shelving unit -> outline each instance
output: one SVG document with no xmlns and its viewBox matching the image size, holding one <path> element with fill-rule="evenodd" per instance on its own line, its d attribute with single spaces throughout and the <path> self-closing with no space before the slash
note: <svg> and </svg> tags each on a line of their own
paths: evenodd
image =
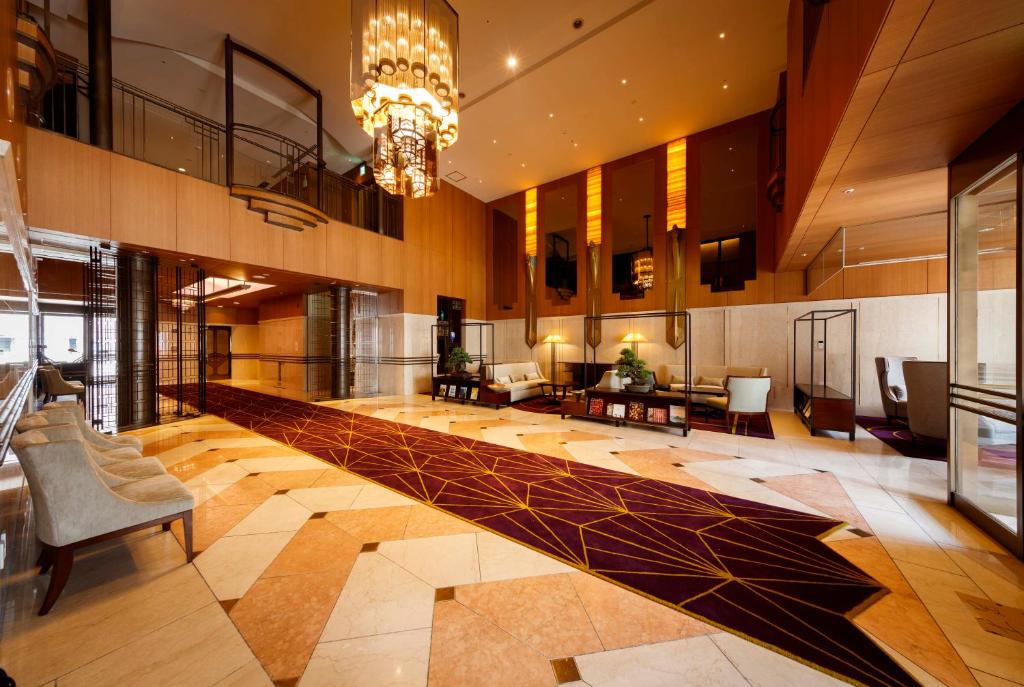
<svg viewBox="0 0 1024 687">
<path fill-rule="evenodd" d="M 857 312 L 853 309 L 811 311 L 794 320 L 793 381 L 793 395 L 794 411 L 813 436 L 820 430 L 847 432 L 850 441 L 854 441 L 856 426 L 856 399 L 857 377 L 856 360 Z M 836 364 L 832 361 L 830 374 L 829 327 L 831 322 L 833 337 L 844 324 L 849 334 L 848 352 L 840 346 L 838 355 L 849 357 L 849 380 L 844 383 L 834 383 Z M 804 334 L 808 339 L 806 364 L 800 365 L 800 326 L 806 328 Z M 835 358 L 837 347 L 833 341 L 832 354 Z M 802 373 L 806 369 L 806 378 Z"/>
</svg>

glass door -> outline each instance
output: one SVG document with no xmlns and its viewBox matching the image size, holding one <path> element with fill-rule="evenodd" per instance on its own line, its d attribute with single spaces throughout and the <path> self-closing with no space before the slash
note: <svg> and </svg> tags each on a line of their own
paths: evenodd
<svg viewBox="0 0 1024 687">
<path fill-rule="evenodd" d="M 1017 155 L 997 166 L 954 198 L 951 205 L 950 276 L 950 413 L 951 503 L 1017 555 L 1022 556 L 1021 427 L 1021 339 L 1020 250 L 1021 222 L 1020 213 L 1021 177 Z"/>
</svg>

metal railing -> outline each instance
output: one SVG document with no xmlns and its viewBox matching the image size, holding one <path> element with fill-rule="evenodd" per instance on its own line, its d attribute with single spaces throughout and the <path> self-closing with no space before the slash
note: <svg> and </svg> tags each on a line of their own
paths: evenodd
<svg viewBox="0 0 1024 687">
<path fill-rule="evenodd" d="M 402 239 L 402 199 L 385 192 L 374 184 L 361 184 L 325 167 L 320 172 L 323 178 L 323 198 L 319 199 L 316 163 L 316 144 L 306 146 L 279 133 L 251 125 L 236 123 L 234 127 L 234 183 L 268 190 L 301 200 L 324 211 L 330 218 L 394 238 Z M 114 152 L 221 185 L 226 185 L 227 130 L 224 124 L 114 78 Z M 88 66 L 59 53 L 57 82 L 39 101 L 29 116 L 29 124 L 89 143 Z"/>
</svg>

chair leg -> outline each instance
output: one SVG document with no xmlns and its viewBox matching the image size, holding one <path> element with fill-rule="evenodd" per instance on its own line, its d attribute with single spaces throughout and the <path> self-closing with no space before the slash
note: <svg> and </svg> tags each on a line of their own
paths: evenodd
<svg viewBox="0 0 1024 687">
<path fill-rule="evenodd" d="M 186 562 L 190 564 L 193 560 L 193 529 L 192 512 L 191 510 L 183 514 L 182 519 L 184 544 L 186 553 Z"/>
<path fill-rule="evenodd" d="M 53 551 L 55 560 L 48 589 L 38 615 L 42 616 L 47 614 L 60 596 L 69 577 L 73 565 L 74 553 L 71 546 L 58 547 Z"/>
<path fill-rule="evenodd" d="M 48 545 L 44 544 L 43 545 L 36 565 L 40 567 L 39 574 L 41 575 L 46 574 L 52 566 L 53 562 L 53 557 L 52 550 Z"/>
</svg>

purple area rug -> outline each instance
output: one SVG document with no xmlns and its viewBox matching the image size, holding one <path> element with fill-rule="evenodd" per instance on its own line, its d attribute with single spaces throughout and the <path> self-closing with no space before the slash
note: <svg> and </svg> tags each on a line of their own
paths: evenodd
<svg viewBox="0 0 1024 687">
<path fill-rule="evenodd" d="M 906 423 L 898 419 L 891 421 L 885 418 L 862 416 L 856 416 L 857 424 L 884 443 L 897 451 L 902 455 L 908 457 L 943 461 L 947 460 L 946 442 L 926 439 L 919 439 L 915 442 Z"/>
<path fill-rule="evenodd" d="M 852 683 L 874 687 L 907 686 L 918 684 L 891 658 L 850 620 L 888 591 L 820 540 L 842 524 L 835 520 L 765 504 L 318 405 L 210 383 L 206 388 L 207 411 L 249 430 L 336 465 L 359 476 L 687 614 Z"/>
</svg>

